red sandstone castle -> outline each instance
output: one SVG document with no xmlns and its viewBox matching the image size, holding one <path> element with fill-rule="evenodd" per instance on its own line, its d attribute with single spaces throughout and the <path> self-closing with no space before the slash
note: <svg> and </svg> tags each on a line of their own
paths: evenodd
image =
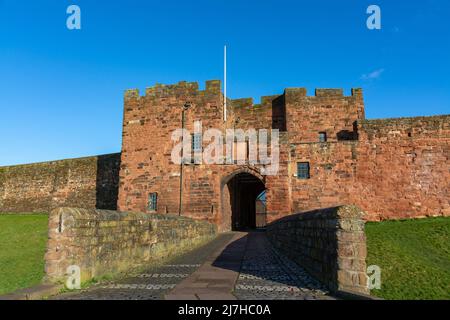
<svg viewBox="0 0 450 320">
<path fill-rule="evenodd" d="M 136 89 L 125 92 L 124 107 L 122 154 L 0 168 L 0 211 L 46 211 L 57 206 L 91 207 L 166 214 L 179 214 L 216 223 L 222 231 L 260 226 L 286 215 L 314 209 L 346 204 L 355 204 L 362 208 L 370 220 L 450 215 L 450 115 L 442 116 L 377 120 L 365 120 L 362 89 L 353 89 L 350 96 L 345 96 L 341 89 L 318 89 L 312 97 L 302 88 L 285 89 L 284 94 L 262 97 L 260 104 L 253 104 L 252 99 L 227 100 L 226 112 L 220 81 L 208 81 L 204 90 L 199 90 L 197 83 L 180 82 L 176 85 L 158 85 L 148 89 L 142 97 Z M 171 155 L 175 142 L 170 138 L 174 130 L 184 127 L 194 133 L 194 121 L 201 121 L 204 129 L 213 128 L 224 131 L 231 128 L 279 130 L 279 169 L 277 175 L 263 175 L 261 166 L 249 164 L 196 164 L 192 162 L 181 165 L 172 162 Z M 206 147 L 206 141 L 193 137 L 198 149 Z M 262 211 L 260 195 L 265 192 L 265 207 Z M 182 111 L 187 102 L 191 108 Z"/>
<path fill-rule="evenodd" d="M 226 230 L 253 227 L 257 225 L 256 205 L 257 197 L 266 191 L 266 223 L 292 213 L 345 204 L 356 204 L 366 211 L 370 220 L 427 216 L 450 215 L 450 116 L 425 117 L 379 120 L 365 120 L 364 103 L 361 89 L 353 89 L 350 96 L 344 96 L 341 89 L 317 89 L 314 96 L 308 96 L 304 88 L 287 89 L 280 95 L 262 97 L 261 104 L 253 104 L 252 99 L 227 100 L 226 120 L 220 81 L 207 81 L 205 90 L 200 91 L 197 83 L 180 82 L 176 85 L 157 85 L 146 90 L 145 95 L 140 96 L 138 90 L 127 90 L 125 98 L 118 209 L 173 214 L 181 211 L 182 215 L 210 221 L 218 225 L 220 230 Z M 200 164 L 188 163 L 181 167 L 170 160 L 174 144 L 170 134 L 182 125 L 183 107 L 187 101 L 192 107 L 184 111 L 185 127 L 192 132 L 194 121 L 202 121 L 203 128 L 217 128 L 224 131 L 229 128 L 254 129 L 278 129 L 280 138 L 279 166 L 278 175 L 261 175 L 261 167 L 245 164 Z M 258 226 L 265 223 L 258 220 Z"/>
</svg>

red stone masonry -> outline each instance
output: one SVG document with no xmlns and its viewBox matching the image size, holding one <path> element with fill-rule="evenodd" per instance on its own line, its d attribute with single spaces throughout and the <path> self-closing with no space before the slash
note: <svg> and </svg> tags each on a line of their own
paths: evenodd
<svg viewBox="0 0 450 320">
<path fill-rule="evenodd" d="M 199 90 L 197 83 L 182 82 L 171 86 L 159 85 L 148 89 L 142 97 L 136 89 L 125 92 L 124 106 L 123 139 L 118 206 L 119 210 L 148 212 L 148 198 L 150 193 L 157 193 L 157 213 L 177 213 L 179 209 L 180 166 L 171 162 L 171 153 L 175 143 L 171 138 L 172 131 L 181 127 L 181 111 L 184 104 L 189 101 L 193 106 L 186 112 L 186 128 L 193 132 L 194 121 L 202 120 L 203 129 L 216 128 L 224 132 L 228 128 L 280 129 L 280 170 L 277 176 L 262 176 L 260 166 L 228 164 L 218 165 L 184 165 L 182 207 L 183 215 L 216 223 L 221 230 L 230 230 L 232 211 L 227 183 L 239 173 L 247 172 L 263 182 L 267 191 L 267 217 L 268 223 L 291 213 L 354 203 L 367 212 L 370 220 L 428 216 L 450 215 L 449 191 L 450 173 L 450 116 L 424 117 L 404 119 L 365 120 L 364 103 L 361 89 L 353 89 L 351 96 L 344 96 L 341 89 L 318 89 L 314 96 L 308 96 L 304 88 L 286 89 L 282 95 L 263 97 L 260 104 L 254 105 L 252 99 L 228 100 L 228 121 L 223 120 L 223 98 L 220 81 L 207 81 L 205 90 Z M 297 177 L 297 162 L 310 162 L 310 178 L 304 180 Z M 327 142 L 319 142 L 319 133 L 326 133 Z"/>
<path fill-rule="evenodd" d="M 421 117 L 362 121 L 358 123 L 359 138 L 355 176 L 355 182 L 351 189 L 350 196 L 350 201 L 360 206 L 366 210 L 371 220 L 399 218 L 410 218 L 434 216 L 450 216 L 450 116 L 437 116 L 433 117 Z"/>
<path fill-rule="evenodd" d="M 147 89 L 144 95 L 140 95 L 138 90 L 126 90 L 124 102 L 122 153 L 111 155 L 0 168 L 0 212 L 46 212 L 57 206 L 112 209 L 127 211 L 166 214 L 178 214 L 180 205 L 180 166 L 171 162 L 171 154 L 176 142 L 172 140 L 172 131 L 181 128 L 182 106 L 188 101 L 192 106 L 185 114 L 185 127 L 193 133 L 194 121 L 202 121 L 203 130 L 214 128 L 225 134 L 226 129 L 278 129 L 280 139 L 279 170 L 276 176 L 262 176 L 263 165 L 211 164 L 186 164 L 183 169 L 182 200 L 182 215 L 211 222 L 219 226 L 219 230 L 228 230 L 245 220 L 236 220 L 254 209 L 250 201 L 261 188 L 266 188 L 266 223 L 290 214 L 343 205 L 357 205 L 367 213 L 367 219 L 374 220 L 439 216 L 450 216 L 450 115 L 377 120 L 366 120 L 362 89 L 353 89 L 350 96 L 345 96 L 342 89 L 317 89 L 314 95 L 308 95 L 305 88 L 287 88 L 282 94 L 262 97 L 260 104 L 254 104 L 251 98 L 227 100 L 227 122 L 223 118 L 224 101 L 220 80 L 207 81 L 204 90 L 200 90 L 198 83 L 181 82 L 174 85 L 157 85 Z M 307 162 L 310 168 L 309 179 L 299 179 L 296 165 L 301 162 Z M 157 206 L 155 211 L 149 211 L 149 193 L 157 193 Z M 326 141 L 319 141 L 319 136 L 326 134 Z M 204 149 L 210 141 L 203 141 Z"/>
<path fill-rule="evenodd" d="M 80 158 L 12 166 L 0 167 L 0 213 L 4 212 L 11 213 L 17 212 L 21 213 L 38 212 L 48 213 L 51 209 L 62 206 L 70 206 L 80 208 L 116 209 L 118 192 L 120 161 L 120 153 L 106 155 Z"/>
</svg>

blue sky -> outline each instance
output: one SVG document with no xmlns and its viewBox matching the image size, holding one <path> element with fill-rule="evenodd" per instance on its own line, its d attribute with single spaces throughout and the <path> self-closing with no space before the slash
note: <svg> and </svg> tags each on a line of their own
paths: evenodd
<svg viewBox="0 0 450 320">
<path fill-rule="evenodd" d="M 364 87 L 367 118 L 450 114 L 450 2 L 446 0 L 412 1 L 318 0 L 312 1 L 290 0 L 214 0 L 158 1 L 131 0 L 99 1 L 72 0 L 34 1 L 0 0 L 0 104 L 1 110 L 0 143 L 0 165 L 7 165 L 93 155 L 120 151 L 123 91 L 128 88 L 144 88 L 155 83 L 174 83 L 180 80 L 199 81 L 202 88 L 205 80 L 222 78 L 223 44 L 228 45 L 228 93 L 232 98 L 254 97 L 257 102 L 260 96 L 281 93 L 285 87 L 307 87 L 311 95 L 315 87 L 343 87 L 348 94 L 351 87 Z M 372 32 L 366 28 L 366 9 L 371 4 L 380 5 L 382 12 L 382 30 Z M 66 27 L 66 9 L 71 3 L 80 6 L 82 13 L 82 30 L 69 31 Z"/>
</svg>

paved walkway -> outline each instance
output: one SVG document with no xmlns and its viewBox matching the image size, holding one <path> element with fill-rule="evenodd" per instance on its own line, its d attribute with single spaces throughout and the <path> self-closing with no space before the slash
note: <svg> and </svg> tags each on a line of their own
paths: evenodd
<svg viewBox="0 0 450 320">
<path fill-rule="evenodd" d="M 327 295 L 328 291 L 319 282 L 314 279 L 302 268 L 290 260 L 274 250 L 264 232 L 253 232 L 248 235 L 245 253 L 242 263 L 238 279 L 234 289 L 234 295 L 240 300 L 300 300 L 333 299 Z"/>
<path fill-rule="evenodd" d="M 271 246 L 264 232 L 257 232 L 243 233 L 234 232 L 219 235 L 216 239 L 201 247 L 174 259 L 163 266 L 149 268 L 145 273 L 133 275 L 115 281 L 94 286 L 80 292 L 63 294 L 53 298 L 58 299 L 88 299 L 93 300 L 118 299 L 133 300 L 148 299 L 152 300 L 167 299 L 207 299 L 211 300 L 258 299 L 331 299 L 324 288 L 301 268 L 285 257 L 277 253 Z"/>
<path fill-rule="evenodd" d="M 235 233 L 233 237 L 218 250 L 208 258 L 202 266 L 190 276 L 185 279 L 170 292 L 165 299 L 172 299 L 181 300 L 186 299 L 193 300 L 197 299 L 201 300 L 205 299 L 214 300 L 236 300 L 236 298 L 232 293 L 236 282 L 238 278 L 241 265 L 246 249 L 247 233 Z"/>
</svg>

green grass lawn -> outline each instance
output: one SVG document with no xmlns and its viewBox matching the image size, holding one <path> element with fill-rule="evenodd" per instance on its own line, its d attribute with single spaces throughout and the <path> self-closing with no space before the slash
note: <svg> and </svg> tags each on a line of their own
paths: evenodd
<svg viewBox="0 0 450 320">
<path fill-rule="evenodd" d="M 44 275 L 44 257 L 47 239 L 48 219 L 47 215 L 31 214 L 33 215 L 0 215 L 0 294 L 10 293 L 18 289 L 32 286 L 40 283 Z"/>
<path fill-rule="evenodd" d="M 367 223 L 366 228 L 368 252 L 368 265 L 378 265 L 381 269 L 381 290 L 371 290 L 373 295 L 388 299 L 450 299 L 450 218 L 431 218 L 427 219 L 398 221 L 390 221 L 375 223 Z"/>
</svg>

